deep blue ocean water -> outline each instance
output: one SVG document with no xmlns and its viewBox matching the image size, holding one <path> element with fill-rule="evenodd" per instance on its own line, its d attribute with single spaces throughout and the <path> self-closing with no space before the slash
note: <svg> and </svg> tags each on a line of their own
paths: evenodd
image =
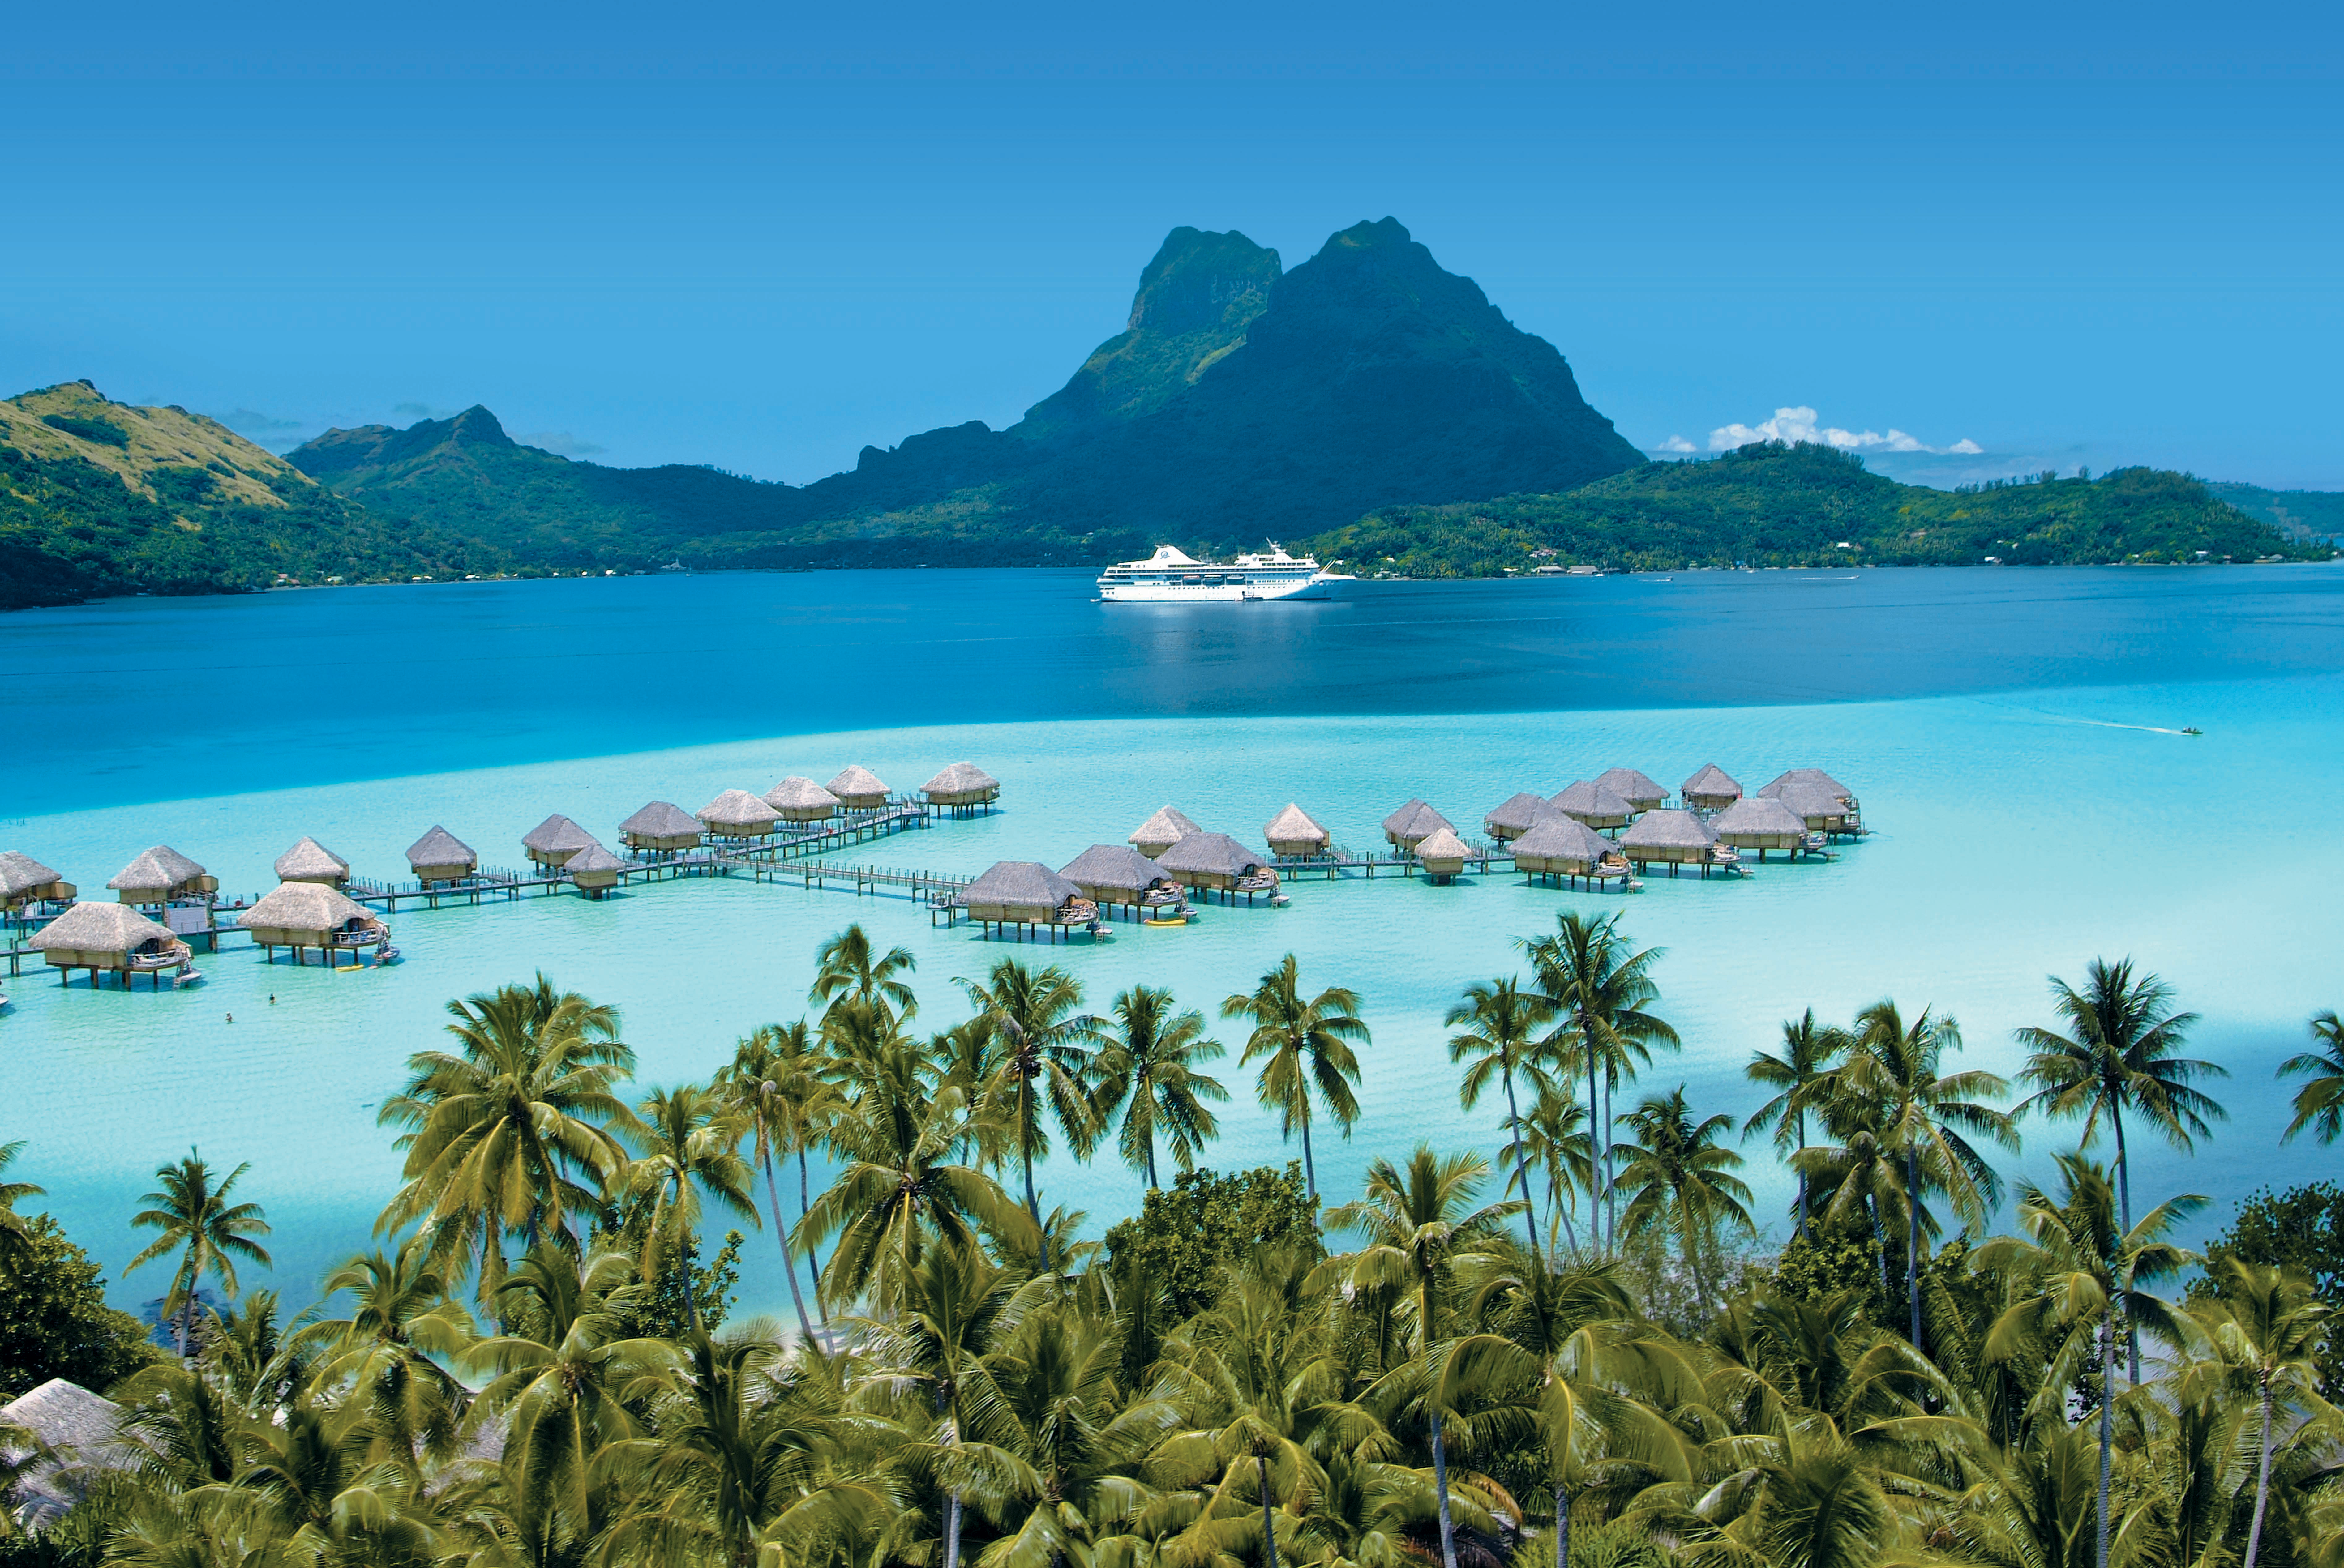
<svg viewBox="0 0 2344 1568">
<path fill-rule="evenodd" d="M 1836 1018 L 1884 995 L 1955 1012 L 1978 1065 L 2011 1070 L 2010 1030 L 2046 1019 L 2044 976 L 2128 951 L 2179 987 L 2203 1053 L 2229 1065 L 2232 1120 L 2198 1156 L 2140 1151 L 2146 1189 L 2237 1195 L 2333 1164 L 2314 1148 L 2277 1149 L 2286 1092 L 2269 1076 L 2312 1010 L 2344 1001 L 2332 899 L 2344 851 L 2320 800 L 2344 763 L 2344 576 L 2329 568 L 1699 574 L 1528 583 L 1373 585 L 1326 605 L 1096 606 L 1080 574 L 947 572 L 669 577 L 135 600 L 0 617 L 0 843 L 56 865 L 89 896 L 141 849 L 167 840 L 248 894 L 298 836 L 313 833 L 369 876 L 404 878 L 403 847 L 441 821 L 497 863 L 517 862 L 520 834 L 556 809 L 602 833 L 653 796 L 682 804 L 861 760 L 902 788 L 965 756 L 1004 779 L 1004 810 L 862 850 L 877 862 L 974 871 L 1001 857 L 1065 861 L 1168 802 L 1245 839 L 1294 799 L 1356 846 L 1404 799 L 1423 796 L 1464 828 L 1508 795 L 1631 764 L 1672 785 L 1713 759 L 1753 789 L 1788 766 L 1823 765 L 1857 789 L 1876 834 L 1828 864 L 1767 868 L 1743 881 L 1654 879 L 1632 899 L 1523 888 L 1519 881 L 1298 883 L 1287 910 L 1214 910 L 1196 927 L 1021 951 L 1074 970 L 1096 1005 L 1143 980 L 1207 1009 L 1292 950 L 1311 980 L 1359 988 L 1375 1032 L 1356 1136 L 1320 1146 L 1321 1181 L 1339 1198 L 1368 1158 L 1423 1138 L 1495 1150 L 1494 1114 L 1459 1110 L 1440 1017 L 1466 982 L 1509 971 L 1559 908 L 1619 909 L 1637 940 L 1670 950 L 1658 972 L 1686 1050 L 1656 1064 L 1650 1087 L 1685 1083 L 1702 1110 L 1748 1111 L 1740 1065 L 1805 1005 Z M 538 970 L 621 1006 L 647 1084 L 706 1075 L 754 1024 L 802 1012 L 814 944 L 853 918 L 918 954 L 926 1027 L 964 1016 L 953 982 L 1019 949 L 937 929 L 911 903 L 747 883 L 650 886 L 596 905 L 571 897 L 399 915 L 402 965 L 358 974 L 268 966 L 235 944 L 186 992 L 89 992 L 28 971 L 0 1018 L 0 1130 L 76 1236 L 116 1267 L 136 1249 L 126 1218 L 157 1163 L 198 1142 L 211 1159 L 254 1162 L 247 1184 L 277 1221 L 278 1283 L 297 1304 L 365 1234 L 398 1167 L 373 1111 L 442 1023 L 445 1000 Z M 1049 1168 L 1046 1200 L 1087 1209 L 1096 1228 L 1136 1203 L 1137 1181 L 1107 1161 Z M 1231 1054 L 1220 1165 L 1279 1159 L 1279 1139 Z M 1770 1221 L 1789 1198 L 1783 1174 L 1755 1147 L 1746 1173 Z M 757 1307 L 784 1299 L 761 1236 L 743 1293 Z M 2036 1124 L 2015 1178 L 2073 1134 Z M 132 1302 L 161 1288 L 136 1275 L 115 1292 Z"/>
</svg>

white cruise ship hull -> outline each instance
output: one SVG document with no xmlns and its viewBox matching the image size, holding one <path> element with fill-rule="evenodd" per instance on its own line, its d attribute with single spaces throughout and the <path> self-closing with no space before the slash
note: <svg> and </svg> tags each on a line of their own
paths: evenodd
<svg viewBox="0 0 2344 1568">
<path fill-rule="evenodd" d="M 1323 575 L 1288 582 L 1228 581 L 1101 582 L 1100 598 L 1106 602 L 1184 603 L 1330 599 L 1349 578 Z"/>
</svg>

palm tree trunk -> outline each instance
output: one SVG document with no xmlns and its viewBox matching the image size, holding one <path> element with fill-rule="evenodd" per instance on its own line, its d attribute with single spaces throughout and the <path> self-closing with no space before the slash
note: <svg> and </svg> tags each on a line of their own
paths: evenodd
<svg viewBox="0 0 2344 1568">
<path fill-rule="evenodd" d="M 2122 1120 L 2120 1101 L 2111 1101 L 2111 1121 L 2116 1143 L 2121 1222 L 2125 1234 L 2129 1235 L 2131 1229 L 2129 1196 L 2128 1156 Z M 2141 1382 L 2137 1329 L 2127 1313 L 2127 1327 L 2129 1382 L 2137 1389 Z M 2128 1278 L 2124 1282 L 2128 1292 L 2132 1282 Z"/>
<path fill-rule="evenodd" d="M 1803 1164 L 1798 1173 L 1797 1211 L 1798 1217 L 1794 1236 L 1799 1239 L 1806 1238 L 1809 1225 L 1810 1201 L 1809 1178 Z M 1801 1151 L 1806 1147 L 1804 1114 L 1803 1110 L 1796 1116 L 1796 1137 Z"/>
<path fill-rule="evenodd" d="M 809 1241 L 808 1265 L 814 1287 L 817 1312 L 824 1328 L 828 1326 L 825 1295 L 822 1281 L 822 1265 L 817 1248 Z M 801 1180 L 801 1224 L 810 1212 L 810 1187 L 807 1155 L 804 1142 L 801 1140 L 797 1151 Z"/>
<path fill-rule="evenodd" d="M 1867 1194 L 1864 1201 L 1872 1237 L 1880 1258 L 1883 1273 L 1884 1293 L 1884 1308 L 1887 1300 L 1893 1299 L 1894 1282 L 1884 1241 L 1884 1235 L 1878 1211 L 1878 1202 L 1875 1195 Z"/>
<path fill-rule="evenodd" d="M 2096 1568 L 2107 1568 L 2109 1543 L 2109 1509 L 2113 1434 L 2113 1378 L 2114 1347 L 2110 1328 L 2111 1315 L 2103 1314 L 2099 1332 L 2102 1368 L 2102 1395 L 2098 1431 L 2099 1454 L 2096 1513 Z"/>
<path fill-rule="evenodd" d="M 1457 1564 L 1448 1490 L 1445 1449 L 1438 1411 L 1428 1404 L 1428 1417 L 1434 1462 L 1440 1541 L 1444 1568 L 1457 1568 Z"/>
<path fill-rule="evenodd" d="M 2260 1405 L 2261 1429 L 2257 1493 L 2243 1568 L 2256 1568 L 2260 1536 L 2265 1520 L 2272 1455 L 2273 1396 L 2268 1378 L 2262 1378 Z"/>
<path fill-rule="evenodd" d="M 1157 1171 L 1154 1150 L 1153 1118 L 1151 1113 L 1146 1120 L 1146 1166 L 1148 1190 L 1153 1191 L 1158 1187 Z"/>
<path fill-rule="evenodd" d="M 768 1145 L 762 1152 L 761 1159 L 769 1191 L 769 1201 L 775 1222 L 777 1241 L 788 1276 L 794 1307 L 805 1339 L 810 1343 L 813 1338 L 813 1329 L 805 1310 L 793 1260 L 790 1255 L 787 1229 L 783 1220 L 770 1149 Z"/>
<path fill-rule="evenodd" d="M 1527 1237 L 1534 1263 L 1540 1261 L 1532 1191 L 1528 1178 L 1526 1152 L 1510 1066 L 1503 1075 L 1510 1113 L 1509 1120 L 1513 1134 L 1517 1155 L 1517 1175 L 1523 1195 Z"/>
<path fill-rule="evenodd" d="M 1267 1474 L 1266 1459 L 1258 1453 L 1256 1457 L 1258 1483 L 1265 1536 L 1266 1568 L 1278 1568 L 1278 1563 L 1270 1492 Z"/>
<path fill-rule="evenodd" d="M 1024 1186 L 1029 1213 L 1038 1231 L 1042 1224 L 1032 1173 L 1032 1101 L 1030 1078 L 1021 1074 L 1020 1081 L 1017 1131 L 1019 1139 Z M 1047 1243 L 1046 1236 L 1042 1243 L 1043 1250 L 1042 1263 L 1045 1270 L 1048 1268 Z"/>
<path fill-rule="evenodd" d="M 1600 1082 L 1594 1038 L 1583 1016 L 1581 1020 L 1582 1034 L 1587 1041 L 1590 1093 L 1589 1111 L 1589 1128 L 1591 1141 L 1591 1240 L 1598 1253 L 1605 1250 L 1602 1213 L 1604 1165 L 1601 1159 L 1602 1150 L 1595 1145 L 1601 1122 L 1599 1106 Z"/>
<path fill-rule="evenodd" d="M 1603 1090 L 1603 1110 L 1604 1113 L 1602 1157 L 1605 1178 L 1606 1229 L 1612 1244 L 1616 1249 L 1618 1219 L 1617 1185 L 1610 1168 L 1614 1131 L 1612 1100 L 1616 1070 L 1607 1062 Z"/>
<path fill-rule="evenodd" d="M 1554 1489 L 1556 1524 L 1555 1568 L 1568 1568 L 1571 1523 L 1570 1519 L 1571 1501 L 1568 1490 L 1559 1483 Z"/>
<path fill-rule="evenodd" d="M 197 1286 L 200 1274 L 191 1274 L 185 1289 L 185 1297 L 177 1335 L 177 1352 L 183 1361 L 187 1359 L 192 1335 Z"/>
<path fill-rule="evenodd" d="M 1575 1228 L 1565 1202 L 1561 1181 L 1558 1180 L 1551 1184 L 1550 1200 L 1552 1212 L 1561 1221 L 1571 1252 L 1576 1255 L 1580 1249 L 1576 1240 Z"/>
<path fill-rule="evenodd" d="M 945 1502 L 944 1568 L 958 1568 L 960 1550 L 961 1498 L 957 1488 L 947 1488 Z M 945 1439 L 947 1446 L 956 1444 L 958 1434 L 957 1395 L 954 1396 L 952 1419 Z"/>
<path fill-rule="evenodd" d="M 1307 1191 L 1311 1202 L 1315 1207 L 1318 1198 L 1315 1177 L 1315 1166 L 1311 1145 L 1309 1121 L 1306 1099 L 1303 1115 L 1300 1120 L 1302 1147 L 1305 1159 Z"/>
<path fill-rule="evenodd" d="M 1920 1243 L 1917 1195 L 1917 1151 L 1908 1147 L 1906 1151 L 1907 1228 L 1907 1277 L 1909 1320 L 1909 1342 L 1917 1352 L 1923 1350 L 1918 1280 L 1918 1250 Z"/>
</svg>

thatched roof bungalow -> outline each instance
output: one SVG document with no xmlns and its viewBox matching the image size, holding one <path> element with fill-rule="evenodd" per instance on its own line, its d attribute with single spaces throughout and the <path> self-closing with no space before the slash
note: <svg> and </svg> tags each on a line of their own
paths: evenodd
<svg viewBox="0 0 2344 1568">
<path fill-rule="evenodd" d="M 131 974 L 145 972 L 158 976 L 166 969 L 185 970 L 192 956 L 188 945 L 167 929 L 123 903 L 78 902 L 33 937 L 28 946 L 44 953 L 47 964 L 66 971 L 66 980 L 74 968 L 89 970 L 93 987 L 100 971 L 121 972 L 126 984 Z"/>
<path fill-rule="evenodd" d="M 1060 875 L 1076 885 L 1084 896 L 1100 906 L 1142 907 L 1150 893 L 1175 889 L 1178 884 L 1158 863 L 1127 845 L 1094 845 L 1060 869 Z"/>
<path fill-rule="evenodd" d="M 1516 793 L 1487 814 L 1484 819 L 1485 829 L 1493 839 L 1510 841 L 1541 822 L 1561 815 L 1557 808 L 1544 798 L 1527 791 Z"/>
<path fill-rule="evenodd" d="M 1436 881 L 1446 881 L 1462 872 L 1470 849 L 1452 829 L 1445 826 L 1435 829 L 1414 845 L 1413 852 L 1425 872 Z"/>
<path fill-rule="evenodd" d="M 1127 841 L 1144 856 L 1154 859 L 1174 844 L 1204 831 L 1200 827 L 1178 809 L 1167 804 L 1160 809 L 1128 836 Z"/>
<path fill-rule="evenodd" d="M 388 945 L 390 931 L 380 917 L 332 887 L 318 882 L 288 879 L 259 900 L 236 920 L 272 959 L 276 946 L 291 947 L 298 963 L 305 949 L 318 948 L 331 963 L 339 953 Z"/>
<path fill-rule="evenodd" d="M 700 820 L 668 801 L 652 800 L 620 824 L 619 837 L 630 849 L 658 853 L 672 853 L 698 847 L 703 831 Z"/>
<path fill-rule="evenodd" d="M 1641 869 L 1649 863 L 1667 863 L 1672 867 L 1689 863 L 1708 866 L 1717 839 L 1713 829 L 1695 813 L 1689 810 L 1655 809 L 1643 814 L 1621 839 L 1618 846 L 1628 859 Z"/>
<path fill-rule="evenodd" d="M 1719 842 L 1736 849 L 1757 849 L 1763 858 L 1768 850 L 1778 849 L 1794 850 L 1803 847 L 1809 829 L 1804 819 L 1776 797 L 1742 798 L 1716 816 L 1710 824 Z"/>
<path fill-rule="evenodd" d="M 1265 828 L 1265 839 L 1273 854 L 1279 857 L 1304 858 L 1325 854 L 1331 842 L 1331 835 L 1295 803 L 1289 802 Z"/>
<path fill-rule="evenodd" d="M 547 868 L 559 868 L 578 851 L 596 841 L 591 834 L 567 817 L 557 814 L 549 817 L 522 839 L 526 857 L 533 863 Z"/>
<path fill-rule="evenodd" d="M 1578 780 L 1568 786 L 1550 801 L 1562 814 L 1592 829 L 1614 829 L 1624 827 L 1637 812 L 1631 803 L 1601 781 Z"/>
<path fill-rule="evenodd" d="M 928 804 L 963 809 L 994 803 L 999 797 L 1000 782 L 969 761 L 954 762 L 925 783 L 922 792 Z"/>
<path fill-rule="evenodd" d="M 30 1433 L 46 1452 L 29 1452 L 13 1446 L 0 1453 L 21 1466 L 12 1493 L 0 1502 L 15 1510 L 16 1525 L 29 1532 L 45 1531 L 81 1503 L 96 1472 L 136 1468 L 140 1459 L 152 1459 L 151 1451 L 120 1439 L 121 1406 L 65 1378 L 53 1378 L 15 1399 L 0 1404 L 0 1427 Z"/>
<path fill-rule="evenodd" d="M 1784 771 L 1758 792 L 1763 796 L 1775 796 L 1786 786 L 1799 784 L 1823 787 L 1843 803 L 1853 803 L 1854 799 L 1852 790 L 1824 770 L 1812 768 L 1799 768 Z"/>
<path fill-rule="evenodd" d="M 771 835 L 781 818 L 778 811 L 761 799 L 741 789 L 727 789 L 696 813 L 709 836 L 728 839 L 754 839 Z"/>
<path fill-rule="evenodd" d="M 628 867 L 629 863 L 597 842 L 573 854 L 561 869 L 575 886 L 593 898 L 599 898 L 620 880 L 621 875 Z"/>
<path fill-rule="evenodd" d="M 1273 890 L 1278 880 L 1266 858 L 1229 836 L 1214 832 L 1199 832 L 1185 838 L 1156 858 L 1156 864 L 1181 886 L 1194 890 L 1258 892 Z"/>
<path fill-rule="evenodd" d="M 1074 881 L 1037 861 L 1004 861 L 995 863 L 965 889 L 961 899 L 972 918 L 985 922 L 1027 925 L 1058 925 L 1085 923 L 1096 917 L 1096 908 Z"/>
<path fill-rule="evenodd" d="M 1420 799 L 1412 799 L 1384 819 L 1382 827 L 1387 841 L 1404 853 L 1413 852 L 1419 843 L 1439 830 L 1454 827 L 1441 814 Z"/>
<path fill-rule="evenodd" d="M 424 886 L 461 881 L 477 874 L 478 853 L 441 826 L 436 824 L 407 849 L 406 856 L 412 873 Z"/>
<path fill-rule="evenodd" d="M 1775 799 L 1802 819 L 1811 831 L 1841 832 L 1849 829 L 1852 813 L 1845 796 L 1830 786 L 1806 781 L 1773 784 L 1761 798 Z"/>
<path fill-rule="evenodd" d="M 1608 860 L 1623 871 L 1626 864 L 1618 846 L 1577 819 L 1558 814 L 1513 839 L 1510 847 L 1516 869 L 1533 876 L 1589 876 L 1603 869 Z"/>
<path fill-rule="evenodd" d="M 142 853 L 106 885 L 117 893 L 120 903 L 134 905 L 163 905 L 177 900 L 217 892 L 218 881 L 200 865 L 167 845 L 157 845 Z"/>
<path fill-rule="evenodd" d="M 274 862 L 274 870 L 282 882 L 306 882 L 338 887 L 346 883 L 349 876 L 349 862 L 325 848 L 312 838 L 305 837 Z"/>
<path fill-rule="evenodd" d="M 73 884 L 64 881 L 56 870 L 17 851 L 0 852 L 0 910 L 15 911 L 35 902 L 70 900 L 78 891 Z"/>
<path fill-rule="evenodd" d="M 857 811 L 879 809 L 886 806 L 890 791 L 887 785 L 874 773 L 858 764 L 850 764 L 824 786 L 844 809 Z"/>
<path fill-rule="evenodd" d="M 1666 799 L 1666 790 L 1646 774 L 1630 768 L 1615 767 L 1599 775 L 1595 782 L 1611 789 L 1640 812 L 1659 808 Z"/>
<path fill-rule="evenodd" d="M 805 777 L 791 776 L 783 779 L 763 796 L 764 802 L 776 809 L 783 820 L 797 823 L 820 821 L 837 816 L 841 801 L 828 790 Z"/>
<path fill-rule="evenodd" d="M 1689 809 L 1723 811 L 1743 797 L 1741 785 L 1714 763 L 1704 766 L 1680 786 L 1680 798 Z"/>
</svg>

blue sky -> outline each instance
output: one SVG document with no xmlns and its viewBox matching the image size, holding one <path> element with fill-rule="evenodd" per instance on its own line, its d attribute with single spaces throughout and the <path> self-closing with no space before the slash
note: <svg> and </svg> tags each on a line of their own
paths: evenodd
<svg viewBox="0 0 2344 1568">
<path fill-rule="evenodd" d="M 1815 426 L 1873 434 L 1876 467 L 1935 478 L 2142 460 L 2272 485 L 2344 488 L 2344 26 L 2334 5 L 1864 7 L 456 7 L 429 1 L 399 8 L 51 6 L 16 12 L 0 75 L 13 152 L 0 204 L 0 391 L 88 376 L 111 396 L 213 412 L 278 448 L 321 429 L 488 404 L 516 434 L 612 463 L 694 461 L 799 482 L 852 464 L 860 447 L 969 417 L 1009 424 L 1121 325 L 1139 268 L 1173 225 L 1239 229 L 1297 265 L 1339 226 L 1389 214 L 1571 360 L 1591 399 L 1648 450 L 1803 407 Z M 1920 447 L 1981 451 L 1884 453 L 1892 430 Z"/>
</svg>

